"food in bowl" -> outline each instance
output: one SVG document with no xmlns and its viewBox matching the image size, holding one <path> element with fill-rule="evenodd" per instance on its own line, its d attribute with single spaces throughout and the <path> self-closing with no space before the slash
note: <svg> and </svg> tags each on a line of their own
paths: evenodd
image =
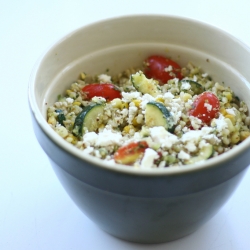
<svg viewBox="0 0 250 250">
<path fill-rule="evenodd" d="M 100 158 L 113 164 L 118 163 L 140 168 L 161 168 L 192 164 L 221 154 L 236 146 L 250 135 L 249 125 L 250 121 L 246 104 L 235 95 L 231 88 L 210 78 L 210 76 L 199 67 L 190 63 L 181 68 L 178 63 L 169 58 L 158 55 L 152 55 L 145 60 L 141 68 L 129 69 L 118 75 L 110 76 L 107 71 L 96 76 L 91 76 L 81 72 L 80 79 L 71 84 L 71 87 L 67 89 L 65 95 L 59 95 L 57 101 L 47 109 L 47 121 L 56 132 L 67 141 L 90 155 Z"/>
</svg>

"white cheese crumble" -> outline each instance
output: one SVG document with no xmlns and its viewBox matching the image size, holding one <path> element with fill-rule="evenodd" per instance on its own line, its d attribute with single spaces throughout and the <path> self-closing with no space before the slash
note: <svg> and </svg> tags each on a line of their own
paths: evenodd
<svg viewBox="0 0 250 250">
<path fill-rule="evenodd" d="M 67 103 L 72 104 L 74 101 L 75 100 L 69 97 L 67 98 L 66 99 Z"/>
<path fill-rule="evenodd" d="M 234 108 L 230 108 L 232 109 L 226 109 L 226 111 L 228 114 L 235 115 L 235 111 Z"/>
<path fill-rule="evenodd" d="M 174 68 L 170 65 L 163 70 L 166 72 L 171 72 L 173 69 Z"/>
<path fill-rule="evenodd" d="M 147 148 L 145 151 L 144 155 L 141 162 L 141 168 L 145 168 L 148 169 L 152 168 L 153 163 L 154 165 L 154 160 L 155 160 L 159 157 L 157 152 L 154 150 L 150 148 Z"/>
<path fill-rule="evenodd" d="M 98 79 L 100 83 L 111 83 L 112 81 L 111 80 L 111 76 L 104 74 L 100 74 L 99 76 L 98 74 Z"/>
<path fill-rule="evenodd" d="M 211 111 L 213 107 L 212 106 L 212 105 L 208 103 L 204 103 L 204 107 L 206 107 L 207 111 Z"/>
<path fill-rule="evenodd" d="M 184 81 L 183 83 L 182 81 L 181 89 L 184 90 L 189 90 L 191 87 L 190 83 Z"/>
<path fill-rule="evenodd" d="M 183 160 L 187 160 L 190 159 L 190 155 L 182 150 L 178 153 L 178 158 Z"/>
<path fill-rule="evenodd" d="M 176 135 L 172 134 L 165 129 L 164 127 L 161 126 L 155 127 L 149 129 L 150 131 L 150 135 L 154 142 L 158 143 L 162 146 L 161 147 L 171 148 L 173 145 L 174 144 L 178 142 L 178 137 Z"/>
<path fill-rule="evenodd" d="M 105 128 L 103 131 L 98 134 L 97 134 L 94 132 L 88 132 L 84 134 L 83 139 L 84 143 L 89 146 L 107 146 L 115 144 L 116 145 L 121 145 L 123 141 L 122 138 L 122 136 L 120 132 L 113 132 L 112 130 Z"/>
</svg>

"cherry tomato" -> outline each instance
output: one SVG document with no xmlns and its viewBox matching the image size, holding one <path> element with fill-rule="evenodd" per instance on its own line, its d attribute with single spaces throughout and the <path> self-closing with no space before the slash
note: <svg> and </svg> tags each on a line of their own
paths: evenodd
<svg viewBox="0 0 250 250">
<path fill-rule="evenodd" d="M 145 62 L 147 66 L 145 72 L 144 72 L 147 78 L 152 78 L 156 80 L 158 80 L 161 85 L 167 83 L 167 81 L 171 79 L 176 78 L 182 79 L 183 77 L 181 74 L 181 67 L 175 62 L 170 59 L 157 55 L 152 55 L 145 60 Z"/>
<path fill-rule="evenodd" d="M 189 112 L 189 115 L 194 116 L 198 118 L 203 121 L 203 122 L 208 124 L 214 118 L 218 116 L 219 111 L 220 107 L 220 103 L 216 95 L 215 95 L 211 92 L 205 92 L 201 94 L 195 99 L 195 100 L 193 104 L 193 110 L 192 108 Z"/>
<path fill-rule="evenodd" d="M 87 99 L 90 99 L 96 96 L 98 97 L 102 97 L 109 101 L 110 101 L 116 98 L 121 98 L 121 94 L 120 90 L 118 90 L 116 86 L 110 83 L 93 83 L 95 84 L 90 84 L 83 87 L 82 90 L 84 92 L 87 94 Z"/>
<path fill-rule="evenodd" d="M 146 141 L 142 141 L 138 142 L 132 142 L 126 145 L 119 148 L 114 155 L 114 158 L 115 162 L 128 165 L 134 163 L 145 151 L 147 147 L 148 149 L 148 145 Z"/>
</svg>

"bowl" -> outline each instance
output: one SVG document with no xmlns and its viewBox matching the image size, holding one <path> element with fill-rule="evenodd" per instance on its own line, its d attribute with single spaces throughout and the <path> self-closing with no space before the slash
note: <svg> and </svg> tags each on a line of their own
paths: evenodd
<svg viewBox="0 0 250 250">
<path fill-rule="evenodd" d="M 180 17 L 159 15 L 133 15 L 104 20 L 78 29 L 67 35 L 57 42 L 42 55 L 35 66 L 29 82 L 29 101 L 34 130 L 38 141 L 47 155 L 58 178 L 64 188 L 73 201 L 83 212 L 87 216 L 103 230 L 116 237 L 129 241 L 143 243 L 157 243 L 175 240 L 192 233 L 217 213 L 239 184 L 246 171 L 250 161 L 250 137 L 228 152 L 203 162 L 182 167 L 144 170 L 117 164 L 115 166 L 84 153 L 67 142 L 54 132 L 46 121 L 46 108 L 55 101 L 58 94 L 64 92 L 83 70 L 91 74 L 100 73 L 109 68 L 111 74 L 139 64 L 148 56 L 154 54 L 165 54 L 174 58 L 178 58 L 178 62 L 183 65 L 190 61 L 206 70 L 217 81 L 226 82 L 235 92 L 250 108 L 250 73 L 249 69 L 250 61 L 250 51 L 248 47 L 234 37 L 219 29 L 198 21 Z"/>
</svg>

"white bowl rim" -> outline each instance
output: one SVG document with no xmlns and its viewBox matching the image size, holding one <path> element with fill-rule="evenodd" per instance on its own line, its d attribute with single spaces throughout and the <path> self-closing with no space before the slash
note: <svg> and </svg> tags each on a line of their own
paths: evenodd
<svg viewBox="0 0 250 250">
<path fill-rule="evenodd" d="M 162 18 L 177 19 L 200 25 L 216 31 L 222 33 L 242 46 L 250 50 L 248 46 L 234 36 L 223 30 L 217 27 L 202 21 L 197 20 L 190 18 L 174 15 L 146 14 L 134 14 L 132 15 L 126 15 L 103 19 L 80 27 L 65 35 L 58 40 L 43 53 L 42 54 L 35 64 L 31 73 L 28 86 L 28 98 L 31 111 L 33 114 L 36 121 L 42 130 L 48 137 L 51 140 L 60 148 L 66 151 L 73 156 L 83 161 L 90 163 L 95 167 L 105 169 L 110 171 L 133 175 L 154 177 L 159 176 L 174 175 L 178 175 L 187 173 L 200 171 L 215 167 L 231 160 L 250 148 L 250 137 L 245 140 L 235 147 L 224 153 L 223 154 L 207 160 L 190 165 L 186 165 L 173 167 L 144 169 L 127 166 L 119 164 L 111 164 L 106 161 L 84 153 L 71 144 L 66 141 L 57 134 L 55 132 L 47 123 L 39 109 L 35 99 L 35 77 L 40 64 L 47 53 L 63 41 L 69 37 L 83 29 L 105 22 L 129 18 L 145 17 L 154 18 L 158 17 Z"/>
</svg>

